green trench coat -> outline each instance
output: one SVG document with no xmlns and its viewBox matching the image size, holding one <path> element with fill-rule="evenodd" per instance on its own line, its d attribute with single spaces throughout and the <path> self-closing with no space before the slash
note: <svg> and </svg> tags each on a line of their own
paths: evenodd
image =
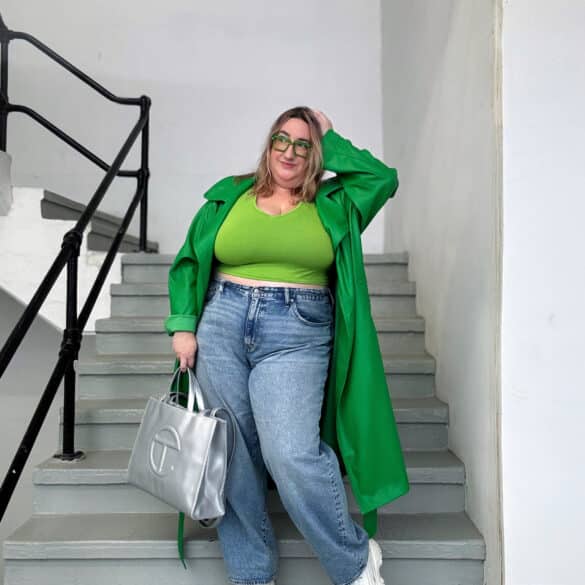
<svg viewBox="0 0 585 585">
<path fill-rule="evenodd" d="M 326 386 L 320 426 L 322 439 L 332 447 L 337 454 L 343 475 L 347 475 L 355 498 L 363 518 L 363 525 L 371 538 L 377 531 L 377 508 L 408 492 L 409 486 L 404 460 L 387 384 L 375 326 L 373 322 L 361 247 L 361 234 L 389 198 L 393 197 L 398 187 L 397 171 L 376 158 L 367 150 L 358 148 L 331 128 L 322 138 L 323 167 L 337 175 L 321 182 L 315 201 L 319 216 L 332 241 L 335 252 L 335 269 L 330 285 L 335 297 L 334 341 Z M 213 251 L 216 234 L 237 198 L 254 185 L 254 177 L 238 180 L 231 176 L 219 181 L 204 194 L 205 202 L 193 219 L 183 245 L 170 268 L 169 279 L 170 314 L 165 321 L 165 329 L 169 335 L 181 330 L 195 331 L 213 269 L 214 257 Z M 183 561 L 183 517 L 181 513 L 179 525 L 179 553 Z"/>
</svg>

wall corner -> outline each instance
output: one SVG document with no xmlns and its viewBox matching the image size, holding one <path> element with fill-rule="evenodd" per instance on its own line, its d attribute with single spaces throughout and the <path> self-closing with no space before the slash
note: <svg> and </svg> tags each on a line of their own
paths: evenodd
<svg viewBox="0 0 585 585">
<path fill-rule="evenodd" d="M 0 215 L 7 215 L 12 205 L 13 199 L 12 193 L 11 170 L 12 157 L 7 153 L 0 150 Z"/>
</svg>

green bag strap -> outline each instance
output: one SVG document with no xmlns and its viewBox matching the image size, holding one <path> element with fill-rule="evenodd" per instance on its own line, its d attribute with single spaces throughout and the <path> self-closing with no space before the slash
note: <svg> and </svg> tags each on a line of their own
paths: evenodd
<svg viewBox="0 0 585 585">
<path fill-rule="evenodd" d="M 184 530 L 185 516 L 184 512 L 178 512 L 178 521 L 177 542 L 179 557 L 186 571 L 187 567 L 185 560 L 184 547 Z M 179 397 L 178 401 L 181 406 L 187 406 L 188 390 L 188 379 L 186 375 L 180 375 L 178 378 L 178 389 Z M 173 369 L 173 374 L 181 363 L 176 357 Z M 195 404 L 195 409 L 198 407 Z"/>
<path fill-rule="evenodd" d="M 374 509 L 367 513 L 362 515 L 363 517 L 363 527 L 367 532 L 370 538 L 374 537 L 376 533 L 377 529 L 377 508 Z"/>
<path fill-rule="evenodd" d="M 179 512 L 178 519 L 178 533 L 177 540 L 179 556 L 184 568 L 187 570 L 187 566 L 185 562 L 184 551 L 184 521 L 185 515 L 183 512 Z"/>
</svg>

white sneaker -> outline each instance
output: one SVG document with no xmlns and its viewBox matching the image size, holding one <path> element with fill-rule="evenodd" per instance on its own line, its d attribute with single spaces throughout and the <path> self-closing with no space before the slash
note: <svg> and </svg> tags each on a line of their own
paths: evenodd
<svg viewBox="0 0 585 585">
<path fill-rule="evenodd" d="M 382 564 L 382 552 L 378 543 L 373 538 L 369 538 L 369 552 L 367 565 L 361 575 L 350 585 L 385 585 L 385 582 L 380 573 L 380 569 Z"/>
</svg>

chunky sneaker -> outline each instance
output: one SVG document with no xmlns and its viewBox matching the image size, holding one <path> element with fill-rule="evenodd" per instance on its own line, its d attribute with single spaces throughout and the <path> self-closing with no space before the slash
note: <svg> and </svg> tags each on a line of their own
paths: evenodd
<svg viewBox="0 0 585 585">
<path fill-rule="evenodd" d="M 362 573 L 357 580 L 353 581 L 351 585 L 385 585 L 385 582 L 380 573 L 380 569 L 382 564 L 382 552 L 378 543 L 373 538 L 369 538 L 369 552 L 367 565 Z"/>
</svg>

